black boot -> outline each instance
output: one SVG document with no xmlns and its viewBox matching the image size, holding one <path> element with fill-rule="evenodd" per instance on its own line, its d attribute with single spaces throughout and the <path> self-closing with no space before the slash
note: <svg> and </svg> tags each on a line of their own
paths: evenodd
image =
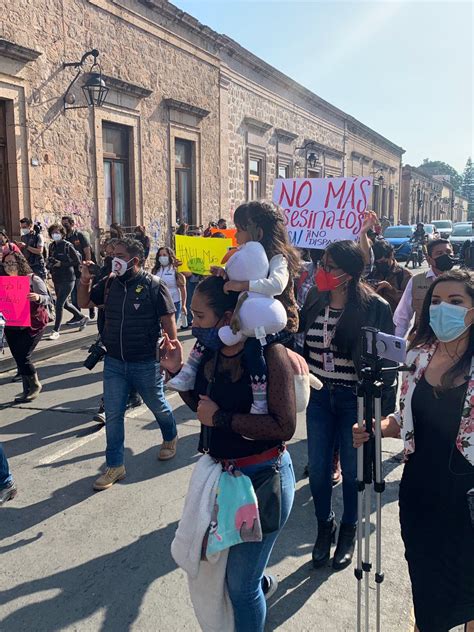
<svg viewBox="0 0 474 632">
<path fill-rule="evenodd" d="M 341 570 L 347 567 L 351 563 L 355 547 L 356 525 L 341 523 L 339 533 L 337 545 L 334 555 L 333 562 L 333 568 L 336 570 Z"/>
<path fill-rule="evenodd" d="M 42 386 L 38 378 L 37 372 L 32 375 L 27 377 L 28 387 L 28 391 L 24 401 L 28 401 L 26 402 L 32 401 L 37 398 L 42 389 Z"/>
<path fill-rule="evenodd" d="M 22 393 L 16 396 L 15 395 L 14 401 L 18 403 L 21 403 L 26 401 L 26 397 L 28 393 L 28 384 L 27 377 L 25 376 L 21 376 L 22 381 L 23 391 Z"/>
<path fill-rule="evenodd" d="M 335 542 L 336 525 L 333 517 L 328 521 L 322 521 L 318 519 L 318 533 L 316 542 L 313 549 L 312 556 L 313 567 L 318 568 L 324 566 L 329 560 L 331 544 Z"/>
</svg>

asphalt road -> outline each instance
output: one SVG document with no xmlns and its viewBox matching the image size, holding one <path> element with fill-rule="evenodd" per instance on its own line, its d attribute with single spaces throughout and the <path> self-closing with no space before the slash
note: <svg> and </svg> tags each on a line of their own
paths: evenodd
<svg viewBox="0 0 474 632">
<path fill-rule="evenodd" d="M 76 351 L 38 365 L 44 389 L 37 401 L 16 407 L 9 404 L 19 389 L 4 373 L 0 382 L 0 435 L 19 488 L 17 498 L 0 509 L 0 631 L 5 632 L 49 632 L 61 630 L 88 632 L 198 631 L 188 595 L 185 577 L 171 559 L 170 546 L 180 515 L 192 468 L 197 459 L 198 423 L 176 393 L 169 398 L 176 412 L 180 438 L 177 458 L 164 464 L 156 459 L 161 436 L 147 408 L 136 409 L 126 422 L 126 453 L 127 479 L 104 492 L 94 493 L 91 485 L 104 465 L 104 429 L 90 421 L 101 393 L 101 365 L 90 373 L 81 366 L 86 351 Z M 305 418 L 300 416 L 296 434 L 289 447 L 298 479 L 293 512 L 273 552 L 270 567 L 281 583 L 270 603 L 267 630 L 330 631 L 355 631 L 356 585 L 352 567 L 336 574 L 328 567 L 315 571 L 309 563 L 315 536 L 315 520 L 308 480 L 301 478 L 306 459 Z M 402 466 L 400 462 L 401 441 L 384 440 L 383 456 L 387 485 L 383 498 L 383 568 L 386 579 L 382 586 L 382 631 L 409 632 L 411 613 L 410 589 L 399 531 L 397 495 Z M 337 516 L 341 513 L 341 486 L 334 493 Z M 371 581 L 372 615 L 375 591 Z"/>
</svg>

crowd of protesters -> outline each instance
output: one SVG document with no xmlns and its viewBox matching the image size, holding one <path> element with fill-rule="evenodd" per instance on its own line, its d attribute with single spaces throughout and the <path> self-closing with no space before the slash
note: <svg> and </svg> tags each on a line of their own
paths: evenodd
<svg viewBox="0 0 474 632">
<path fill-rule="evenodd" d="M 178 271 L 181 263 L 170 246 L 160 246 L 148 273 L 145 269 L 152 245 L 143 225 L 127 236 L 119 225 L 110 226 L 110 237 L 102 243 L 103 265 L 98 267 L 90 242 L 69 216 L 47 229 L 51 242 L 46 253 L 41 229 L 28 218 L 21 219 L 21 242 L 15 243 L 1 232 L 2 274 L 30 277 L 31 328 L 5 327 L 5 335 L 24 385 L 17 402 L 32 401 L 42 390 L 31 356 L 46 328 L 54 303 L 55 317 L 51 340 L 59 336 L 64 307 L 74 315 L 71 323 L 83 329 L 95 314 L 104 351 L 103 400 L 98 415 L 106 430 L 106 469 L 94 483 L 94 490 L 106 490 L 126 476 L 124 457 L 124 421 L 131 394 L 152 411 L 164 437 L 156 458 L 163 461 L 176 457 L 178 446 L 176 422 L 164 391 L 165 379 L 187 384 L 178 391 L 202 424 L 197 448 L 204 455 L 195 469 L 221 465 L 220 471 L 237 470 L 248 478 L 256 496 L 272 500 L 260 506 L 260 535 L 228 546 L 223 591 L 230 601 L 235 632 L 264 632 L 267 599 L 277 590 L 277 580 L 265 571 L 272 549 L 292 509 L 295 481 L 290 452 L 286 446 L 296 429 L 295 375 L 309 372 L 322 382 L 322 389 L 312 389 L 306 412 L 309 479 L 317 526 L 311 564 L 318 570 L 330 561 L 336 572 L 352 563 L 358 517 L 356 451 L 370 436 L 358 422 L 357 384 L 361 377 L 361 327 L 409 338 L 409 351 L 400 389 L 394 367 L 387 362 L 382 389 L 382 437 L 401 437 L 406 458 L 399 494 L 401 531 L 411 583 L 418 632 L 445 632 L 462 623 L 469 632 L 474 628 L 474 273 L 466 269 L 452 270 L 456 263 L 449 240 L 435 239 L 427 244 L 426 257 L 430 269 L 414 275 L 396 262 L 394 248 L 380 237 L 376 215 L 367 214 L 358 242 L 346 240 L 332 243 L 324 250 L 297 251 L 289 242 L 281 209 L 265 202 L 248 202 L 234 212 L 238 247 L 259 241 L 269 262 L 268 278 L 248 281 L 229 281 L 223 268 L 206 277 Z M 241 292 L 275 296 L 285 309 L 288 325 L 277 334 L 267 335 L 261 348 L 248 338 L 223 346 L 218 330 L 235 323 Z M 175 233 L 189 236 L 222 237 L 228 223 L 222 219 L 205 227 L 180 224 Z M 0 444 L 0 504 L 13 498 L 17 490 Z M 187 360 L 176 331 L 184 314 L 197 342 Z M 343 505 L 342 516 L 335 515 L 332 502 L 335 467 L 340 458 Z M 200 507 L 192 478 L 179 533 L 195 533 L 193 519 L 186 525 L 186 505 Z M 208 536 L 218 531 L 217 517 L 212 515 Z M 48 270 L 54 286 L 54 300 L 45 283 Z M 192 594 L 206 589 L 194 580 L 189 584 Z M 175 559 L 179 558 L 178 533 L 173 545 Z M 216 616 L 224 616 L 216 603 Z"/>
</svg>

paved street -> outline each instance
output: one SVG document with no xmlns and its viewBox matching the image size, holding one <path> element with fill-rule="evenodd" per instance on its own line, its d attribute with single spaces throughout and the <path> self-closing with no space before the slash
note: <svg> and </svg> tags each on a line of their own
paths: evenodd
<svg viewBox="0 0 474 632">
<path fill-rule="evenodd" d="M 94 493 L 91 484 L 104 464 L 104 429 L 90 421 L 101 393 L 101 364 L 92 373 L 82 368 L 85 349 L 38 364 L 45 390 L 35 402 L 20 406 L 9 406 L 20 386 L 9 383 L 12 373 L 1 373 L 0 439 L 4 444 L 20 491 L 16 499 L 0 510 L 0 547 L 2 572 L 0 576 L 0 631 L 5 632 L 89 631 L 118 632 L 132 630 L 136 632 L 198 630 L 193 614 L 183 573 L 176 568 L 168 550 L 180 515 L 191 471 L 196 459 L 198 423 L 176 394 L 170 395 L 179 425 L 180 440 L 178 458 L 166 464 L 155 460 L 161 437 L 148 410 L 142 406 L 127 418 L 126 455 L 127 479 L 106 492 Z M 270 604 L 267 630 L 330 631 L 355 630 L 356 582 L 351 568 L 335 575 L 330 568 L 314 571 L 309 562 L 316 531 L 308 480 L 301 478 L 306 459 L 305 425 L 302 415 L 290 449 L 298 481 L 294 509 L 274 552 L 270 565 L 281 584 Z M 409 630 L 411 604 L 408 579 L 400 540 L 396 502 L 401 471 L 399 441 L 385 440 L 383 456 L 387 481 L 383 513 L 383 567 L 386 577 L 382 590 L 383 617 L 382 631 L 405 632 Z M 337 512 L 340 516 L 341 487 L 335 490 Z M 189 348 L 189 334 L 184 337 Z"/>
</svg>

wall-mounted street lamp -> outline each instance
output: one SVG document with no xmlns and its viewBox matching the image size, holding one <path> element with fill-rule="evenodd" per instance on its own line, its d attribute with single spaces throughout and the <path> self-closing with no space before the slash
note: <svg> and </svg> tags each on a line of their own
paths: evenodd
<svg viewBox="0 0 474 632">
<path fill-rule="evenodd" d="M 98 49 L 94 49 L 85 53 L 79 62 L 63 62 L 63 68 L 73 67 L 78 71 L 70 83 L 63 97 L 64 110 L 71 109 L 77 109 L 89 107 L 99 107 L 103 105 L 109 91 L 102 77 L 100 65 L 97 60 L 99 53 Z M 74 105 L 76 99 L 75 95 L 70 91 L 83 71 L 84 64 L 89 57 L 93 57 L 93 62 L 90 69 L 88 78 L 82 87 L 82 89 L 86 101 L 86 105 Z"/>
<path fill-rule="evenodd" d="M 308 141 L 303 146 L 295 148 L 298 150 L 303 150 L 305 158 L 305 178 L 309 177 L 308 176 L 308 168 L 313 169 L 317 166 L 320 156 L 316 143 L 313 141 Z"/>
</svg>

